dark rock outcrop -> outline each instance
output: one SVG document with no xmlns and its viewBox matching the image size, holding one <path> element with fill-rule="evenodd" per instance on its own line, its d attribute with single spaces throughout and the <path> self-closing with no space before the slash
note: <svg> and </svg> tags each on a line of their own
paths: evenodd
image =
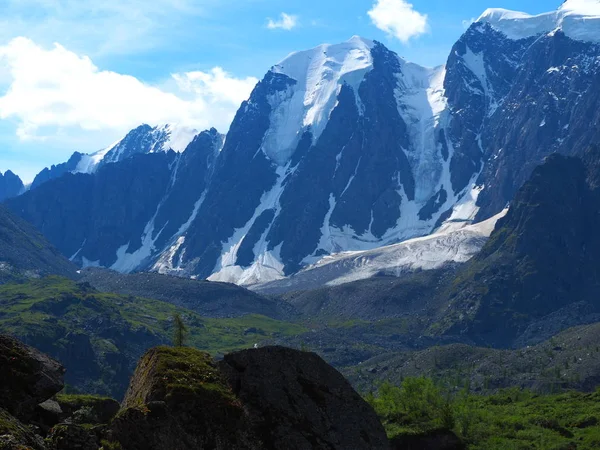
<svg viewBox="0 0 600 450">
<path fill-rule="evenodd" d="M 98 397 L 83 395 L 57 395 L 55 403 L 59 406 L 61 413 L 61 421 L 69 420 L 74 423 L 85 424 L 108 424 L 116 415 L 120 408 L 120 404 L 116 400 L 105 397 Z"/>
<path fill-rule="evenodd" d="M 243 351 L 227 355 L 223 361 L 216 363 L 206 354 L 192 349 L 160 347 L 150 350 L 140 361 L 120 411 L 110 428 L 107 440 L 120 443 L 125 450 L 150 449 L 252 449 L 271 450 L 280 449 L 297 450 L 388 449 L 388 442 L 384 430 L 375 413 L 342 376 L 315 354 L 278 347 L 272 347 Z"/>
<path fill-rule="evenodd" d="M 281 347 L 266 347 L 261 349 L 241 351 L 227 355 L 218 365 L 237 398 L 241 401 L 253 427 L 262 440 L 265 449 L 372 449 L 385 449 L 388 445 L 384 430 L 374 411 L 352 388 L 342 375 L 322 360 L 318 355 Z"/>
<path fill-rule="evenodd" d="M 4 408 L 11 414 L 22 420 L 28 420 L 32 415 L 37 405 L 45 401 L 63 389 L 64 385 L 63 380 L 64 368 L 56 361 L 36 350 L 23 344 L 12 337 L 0 335 L 0 391 L 0 407 Z"/>
<path fill-rule="evenodd" d="M 60 424 L 52 428 L 47 440 L 47 450 L 98 450 L 100 441 L 98 436 L 93 428 L 70 424 Z"/>
</svg>

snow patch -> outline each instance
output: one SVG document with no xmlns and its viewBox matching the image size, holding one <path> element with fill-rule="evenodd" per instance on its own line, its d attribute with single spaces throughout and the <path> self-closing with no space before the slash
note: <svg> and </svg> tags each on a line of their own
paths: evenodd
<svg viewBox="0 0 600 450">
<path fill-rule="evenodd" d="M 99 260 L 95 261 L 91 261 L 84 257 L 82 257 L 82 261 L 81 265 L 83 269 L 88 268 L 99 268 L 101 267 L 100 262 Z"/>
<path fill-rule="evenodd" d="M 270 230 L 271 225 L 281 210 L 280 198 L 284 190 L 284 183 L 287 177 L 293 174 L 295 169 L 290 169 L 290 163 L 284 167 L 280 166 L 277 169 L 277 181 L 270 191 L 264 193 L 259 204 L 252 217 L 242 228 L 236 230 L 227 242 L 223 244 L 221 256 L 212 274 L 208 279 L 214 281 L 232 282 L 241 285 L 247 285 L 276 280 L 284 277 L 284 266 L 280 256 L 281 244 L 269 251 L 269 243 L 266 239 Z M 253 264 L 247 268 L 236 265 L 239 249 L 252 226 L 261 214 L 270 209 L 275 210 L 274 219 L 264 232 L 259 240 L 255 245 L 253 250 L 255 256 Z"/>
<path fill-rule="evenodd" d="M 118 145 L 121 141 L 119 140 L 108 147 L 104 149 L 89 155 L 83 155 L 81 159 L 73 173 L 83 173 L 90 174 L 95 172 L 99 165 L 106 155 Z"/>
<path fill-rule="evenodd" d="M 170 149 L 181 154 L 189 145 L 198 134 L 198 130 L 176 124 L 166 124 L 155 128 L 157 134 L 163 134 L 169 137 L 162 146 L 162 151 L 167 151 Z"/>
<path fill-rule="evenodd" d="M 130 244 L 129 242 L 120 247 L 116 253 L 117 260 L 110 268 L 113 270 L 123 273 L 131 273 L 137 269 L 146 261 L 151 257 L 156 249 L 154 245 L 160 235 L 162 230 L 154 236 L 155 227 L 154 222 L 157 214 L 147 223 L 142 238 L 142 243 L 141 247 L 132 253 L 128 253 L 128 251 Z"/>
<path fill-rule="evenodd" d="M 483 89 L 483 93 L 485 96 L 488 103 L 488 116 L 492 116 L 498 107 L 498 103 L 492 84 L 489 82 L 485 63 L 483 53 L 475 53 L 466 45 L 466 52 L 463 58 L 466 65 L 477 78 L 480 82 Z"/>
</svg>

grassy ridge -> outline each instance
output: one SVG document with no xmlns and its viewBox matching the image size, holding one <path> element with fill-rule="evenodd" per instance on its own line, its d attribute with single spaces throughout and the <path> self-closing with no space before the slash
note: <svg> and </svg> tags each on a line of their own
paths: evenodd
<svg viewBox="0 0 600 450">
<path fill-rule="evenodd" d="M 182 316 L 189 330 L 188 345 L 216 354 L 249 347 L 257 343 L 274 338 L 299 334 L 307 330 L 302 326 L 257 315 L 248 315 L 236 318 L 224 319 L 205 318 L 194 312 L 160 301 L 98 292 L 85 283 L 81 284 L 61 277 L 49 277 L 27 283 L 0 286 L 0 332 L 12 335 L 60 360 L 67 368 L 66 382 L 80 390 L 90 393 L 110 395 L 119 398 L 124 391 L 137 361 L 147 348 L 171 343 L 173 332 L 173 316 L 177 313 Z"/>
</svg>

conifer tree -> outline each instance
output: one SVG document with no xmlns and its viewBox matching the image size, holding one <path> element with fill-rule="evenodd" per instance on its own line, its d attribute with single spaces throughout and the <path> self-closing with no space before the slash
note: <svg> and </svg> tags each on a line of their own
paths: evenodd
<svg viewBox="0 0 600 450">
<path fill-rule="evenodd" d="M 174 343 L 175 347 L 181 347 L 185 346 L 185 343 L 188 331 L 183 320 L 181 316 L 178 313 L 173 316 L 174 322 Z"/>
</svg>

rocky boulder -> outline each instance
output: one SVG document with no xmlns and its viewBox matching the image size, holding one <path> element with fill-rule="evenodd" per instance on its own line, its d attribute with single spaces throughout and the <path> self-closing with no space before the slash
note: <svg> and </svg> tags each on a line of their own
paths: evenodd
<svg viewBox="0 0 600 450">
<path fill-rule="evenodd" d="M 22 420 L 27 421 L 33 414 L 38 404 L 44 402 L 63 389 L 64 385 L 63 378 L 65 370 L 57 361 L 9 336 L 0 335 L 0 391 L 0 406 L 13 415 Z"/>
<path fill-rule="evenodd" d="M 239 401 L 244 405 L 244 410 L 266 449 L 328 449 L 388 449 L 388 443 L 384 430 L 374 411 L 354 390 L 349 383 L 341 374 L 315 354 L 281 347 L 267 347 L 258 349 L 241 351 L 227 355 L 218 365 Z"/>
<path fill-rule="evenodd" d="M 181 449 L 249 450 L 258 449 L 312 450 L 317 449 L 335 450 L 388 449 L 389 445 L 384 430 L 375 413 L 342 376 L 315 354 L 279 347 L 270 347 L 243 351 L 227 355 L 223 361 L 215 363 L 209 355 L 192 349 L 159 347 L 148 351 L 142 358 L 132 379 L 121 410 L 111 424 L 106 440 L 122 445 L 124 450 Z"/>
</svg>

